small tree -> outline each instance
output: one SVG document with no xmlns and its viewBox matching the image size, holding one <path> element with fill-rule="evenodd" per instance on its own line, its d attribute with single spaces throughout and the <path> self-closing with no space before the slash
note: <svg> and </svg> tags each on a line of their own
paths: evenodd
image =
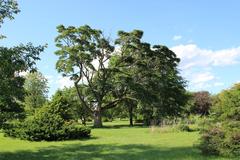
<svg viewBox="0 0 240 160">
<path fill-rule="evenodd" d="M 189 108 L 189 112 L 194 114 L 198 114 L 202 116 L 204 115 L 208 115 L 211 107 L 212 105 L 212 101 L 210 93 L 207 91 L 201 91 L 199 92 L 195 92 L 191 94 L 191 97 L 189 101 L 191 101 L 191 106 Z"/>
<path fill-rule="evenodd" d="M 47 83 L 48 83 L 46 78 L 39 72 L 34 72 L 32 73 L 28 73 L 25 78 L 26 78 L 24 85 L 24 88 L 26 92 L 25 101 L 25 106 L 27 111 L 32 112 L 37 108 L 41 107 L 47 100 L 48 88 Z"/>
</svg>

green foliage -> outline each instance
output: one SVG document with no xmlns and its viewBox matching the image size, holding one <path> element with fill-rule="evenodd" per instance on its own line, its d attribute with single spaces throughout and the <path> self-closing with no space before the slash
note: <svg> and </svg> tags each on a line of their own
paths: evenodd
<svg viewBox="0 0 240 160">
<path fill-rule="evenodd" d="M 20 11 L 18 7 L 18 3 L 14 0 L 1 0 L 0 3 L 0 21 L 1 25 L 3 23 L 5 18 L 12 19 L 14 18 L 13 15 L 19 13 L 17 12 L 21 12 Z"/>
<path fill-rule="evenodd" d="M 69 88 L 65 88 L 62 90 L 57 91 L 57 93 L 61 93 L 61 96 L 65 98 L 69 106 L 69 107 L 71 114 L 71 118 L 75 120 L 79 120 L 80 119 L 85 126 L 87 120 L 92 116 L 90 112 L 86 109 L 79 99 L 77 95 L 77 91 L 75 87 L 71 87 Z M 85 88 L 83 85 L 79 85 L 78 88 L 83 92 L 84 92 Z"/>
<path fill-rule="evenodd" d="M 180 124 L 176 127 L 181 131 L 191 132 L 192 131 L 190 127 L 189 126 L 189 125 L 184 124 Z"/>
<path fill-rule="evenodd" d="M 80 126 L 70 121 L 66 121 L 70 119 L 69 106 L 66 100 L 62 97 L 60 93 L 54 96 L 52 102 L 49 104 L 47 104 L 38 110 L 34 115 L 29 117 L 23 122 L 13 126 L 9 126 L 4 130 L 6 135 L 28 140 L 33 141 L 39 141 L 43 140 L 50 141 L 54 141 L 72 139 L 77 139 L 90 136 L 90 129 L 84 126 Z"/>
<path fill-rule="evenodd" d="M 96 127 L 101 127 L 102 123 L 101 120 L 101 112 L 109 106 L 115 106 L 117 101 L 107 101 L 109 93 L 116 89 L 114 87 L 112 84 L 111 75 L 114 69 L 107 68 L 107 62 L 111 57 L 115 48 L 110 44 L 109 40 L 105 38 L 100 30 L 94 29 L 87 25 L 79 27 L 75 27 L 71 26 L 67 27 L 61 25 L 57 27 L 59 35 L 55 38 L 56 45 L 58 49 L 55 53 L 59 58 L 56 64 L 56 68 L 59 72 L 63 73 L 63 76 L 68 76 L 74 82 L 78 97 L 82 104 L 89 112 L 93 113 Z M 79 87 L 80 84 L 84 85 L 88 94 L 85 94 Z"/>
<path fill-rule="evenodd" d="M 6 121 L 10 119 L 16 118 L 20 118 L 20 116 L 23 111 L 23 107 L 21 103 L 24 99 L 25 92 L 23 87 L 24 83 L 24 77 L 21 76 L 20 73 L 26 71 L 32 71 L 36 70 L 35 65 L 37 60 L 39 60 L 39 54 L 44 50 L 44 46 L 35 47 L 30 43 L 26 45 L 21 45 L 16 47 L 8 48 L 4 47 L 0 47 L 0 92 L 0 117 L 1 115 L 0 125 Z"/>
<path fill-rule="evenodd" d="M 185 82 L 179 74 L 177 67 L 180 60 L 175 53 L 170 50 L 165 46 L 159 45 L 152 46 L 148 43 L 142 42 L 143 31 L 137 30 L 130 32 L 119 31 L 115 44 L 119 49 L 114 51 L 114 46 L 103 36 L 102 31 L 94 29 L 87 25 L 82 26 L 77 28 L 72 26 L 66 27 L 62 25 L 57 27 L 59 34 L 56 39 L 56 45 L 58 49 L 55 53 L 59 58 L 56 64 L 57 70 L 74 81 L 78 96 L 83 106 L 93 113 L 95 127 L 101 127 L 102 123 L 101 121 L 102 113 L 109 109 L 119 106 L 120 103 L 125 106 L 129 113 L 131 123 L 134 115 L 133 111 L 140 106 L 145 119 L 148 123 L 153 120 L 157 121 L 163 117 L 170 116 L 179 116 L 186 101 L 185 88 Z M 83 92 L 78 88 L 79 84 L 84 85 L 87 92 Z M 109 64 L 107 65 L 108 60 Z"/>
<path fill-rule="evenodd" d="M 240 123 L 240 88 L 238 83 L 230 89 L 223 91 L 214 98 L 214 104 L 212 110 L 212 120 L 208 122 L 208 124 L 202 132 L 201 143 L 200 148 L 204 154 L 218 154 L 228 156 L 240 156 L 240 127 L 239 129 Z"/>
<path fill-rule="evenodd" d="M 24 99 L 25 108 L 28 112 L 29 114 L 34 113 L 35 109 L 39 108 L 39 107 L 43 106 L 43 104 L 47 102 L 47 95 L 48 91 L 47 80 L 40 72 L 34 72 L 32 73 L 28 73 L 25 77 L 24 88 L 26 92 L 25 101 Z"/>
<path fill-rule="evenodd" d="M 144 116 L 145 123 L 148 125 L 153 122 L 159 124 L 162 118 L 169 116 L 178 116 L 181 114 L 182 108 L 186 102 L 187 98 L 185 88 L 185 82 L 178 72 L 177 66 L 180 60 L 175 53 L 168 49 L 166 46 L 158 45 L 151 46 L 151 44 L 142 41 L 143 31 L 135 30 L 131 32 L 118 31 L 118 39 L 114 42 L 120 46 L 120 54 L 115 56 L 110 62 L 110 65 L 115 66 L 121 64 L 118 68 L 121 72 L 115 75 L 115 79 L 120 80 L 120 86 L 125 90 L 128 100 L 130 100 L 134 108 L 138 108 Z"/>
<path fill-rule="evenodd" d="M 1 26 L 4 22 L 4 18 L 5 20 L 6 18 L 11 20 L 14 19 L 14 15 L 20 12 L 18 5 L 18 3 L 14 0 L 1 0 L 0 3 L 0 28 Z M 7 38 L 4 35 L 0 35 L 0 39 Z"/>
</svg>

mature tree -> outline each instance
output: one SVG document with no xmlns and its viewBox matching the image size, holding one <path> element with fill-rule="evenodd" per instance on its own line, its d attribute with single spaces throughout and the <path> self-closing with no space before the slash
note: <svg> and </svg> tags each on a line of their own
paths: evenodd
<svg viewBox="0 0 240 160">
<path fill-rule="evenodd" d="M 83 105 L 88 111 L 93 113 L 95 127 L 102 127 L 101 113 L 105 110 L 116 106 L 119 101 L 121 101 L 124 95 L 124 92 L 119 91 L 116 85 L 113 85 L 114 81 L 110 78 L 115 69 L 107 67 L 107 63 L 114 51 L 114 47 L 110 44 L 109 40 L 105 38 L 100 30 L 93 29 L 86 25 L 78 28 L 70 26 L 66 28 L 62 25 L 57 27 L 59 34 L 56 39 L 56 46 L 60 49 L 54 53 L 59 57 L 57 62 L 56 67 L 58 71 L 63 73 L 63 76 L 69 76 L 71 80 L 73 80 L 80 100 Z M 85 86 L 88 91 L 88 95 L 84 95 L 79 88 L 80 84 Z M 118 98 L 109 100 L 109 94 L 113 93 L 118 94 Z"/>
<path fill-rule="evenodd" d="M 25 92 L 23 87 L 24 83 L 24 77 L 20 76 L 20 73 L 26 71 L 31 71 L 36 70 L 35 65 L 35 61 L 40 59 L 39 58 L 39 54 L 43 51 L 44 47 L 40 46 L 36 47 L 32 46 L 32 44 L 29 44 L 25 45 L 21 45 L 17 47 L 9 48 L 4 47 L 0 47 L 0 103 L 0 114 L 1 118 L 0 119 L 1 120 L 0 125 L 8 119 L 15 118 L 20 114 L 16 114 L 19 113 L 23 111 L 23 109 L 20 103 L 20 102 L 24 100 L 24 96 Z"/>
<path fill-rule="evenodd" d="M 124 79 L 122 86 L 126 88 L 129 99 L 138 104 L 142 111 L 146 124 L 150 124 L 151 121 L 156 121 L 153 123 L 158 123 L 161 118 L 168 116 L 177 116 L 181 113 L 182 107 L 186 101 L 185 86 L 185 82 L 178 72 L 177 67 L 180 59 L 176 57 L 176 54 L 164 46 L 158 45 L 151 47 L 151 45 L 147 43 L 141 41 L 143 35 L 143 31 L 135 30 L 132 32 L 127 32 L 119 31 L 119 38 L 115 41 L 120 47 L 121 52 L 122 56 L 118 58 L 113 62 L 117 64 L 121 63 L 120 67 L 121 73 L 121 79 Z"/>
<path fill-rule="evenodd" d="M 33 73 L 28 73 L 25 78 L 24 88 L 26 92 L 25 101 L 25 105 L 27 112 L 28 110 L 30 114 L 31 113 L 37 108 L 41 107 L 47 101 L 48 87 L 48 82 L 46 78 L 39 72 L 31 72 Z"/>
<path fill-rule="evenodd" d="M 107 39 L 104 38 L 101 31 L 93 29 L 88 26 L 83 26 L 78 28 L 72 27 L 66 28 L 62 25 L 58 27 L 59 36 L 56 39 L 56 44 L 60 49 L 55 53 L 60 57 L 56 65 L 59 72 L 64 72 L 63 76 L 68 76 L 73 80 L 82 104 L 91 112 L 94 114 L 94 126 L 100 127 L 102 125 L 101 118 L 101 114 L 104 110 L 115 107 L 121 102 L 130 102 L 135 105 L 142 106 L 142 111 L 148 121 L 154 120 L 167 116 L 175 116 L 180 114 L 181 108 L 185 101 L 185 82 L 179 74 L 177 68 L 179 60 L 173 52 L 164 46 L 156 45 L 152 47 L 149 43 L 145 43 L 141 41 L 143 35 L 142 31 L 136 30 L 129 32 L 119 31 L 118 38 L 115 42 L 119 49 L 113 53 L 114 48 Z M 86 96 L 77 88 L 80 83 L 85 85 L 88 91 Z"/>
</svg>

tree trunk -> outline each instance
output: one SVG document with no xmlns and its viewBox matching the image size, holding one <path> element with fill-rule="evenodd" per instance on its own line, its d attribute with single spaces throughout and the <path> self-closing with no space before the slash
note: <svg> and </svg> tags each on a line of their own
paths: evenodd
<svg viewBox="0 0 240 160">
<path fill-rule="evenodd" d="M 86 124 L 86 118 L 83 116 L 81 120 L 83 125 L 85 126 Z"/>
<path fill-rule="evenodd" d="M 133 109 L 131 105 L 129 108 L 129 120 L 130 126 L 133 126 Z"/>
<path fill-rule="evenodd" d="M 93 114 L 94 120 L 94 127 L 97 128 L 103 127 L 102 126 L 102 120 L 101 111 L 99 110 L 95 110 Z"/>
</svg>

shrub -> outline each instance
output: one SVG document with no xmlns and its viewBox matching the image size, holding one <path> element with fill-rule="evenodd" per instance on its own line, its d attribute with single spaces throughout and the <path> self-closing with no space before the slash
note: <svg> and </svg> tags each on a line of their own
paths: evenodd
<svg viewBox="0 0 240 160">
<path fill-rule="evenodd" d="M 211 113 L 211 121 L 206 122 L 207 129 L 202 131 L 202 135 L 201 139 L 200 148 L 204 154 L 214 154 L 226 156 L 240 156 L 240 127 L 239 129 L 240 123 L 240 84 L 236 84 L 232 88 L 223 91 L 219 94 L 214 97 L 214 102 Z"/>
<path fill-rule="evenodd" d="M 65 103 L 64 99 L 60 97 L 60 98 L 55 99 L 52 103 L 48 104 L 47 104 L 41 108 L 31 117 L 29 117 L 22 122 L 14 123 L 9 123 L 5 129 L 4 128 L 5 135 L 27 140 L 34 141 L 39 141 L 43 140 L 50 141 L 54 141 L 72 139 L 78 139 L 84 137 L 89 137 L 90 135 L 91 130 L 87 127 L 78 125 L 75 123 L 67 121 L 68 119 L 67 108 L 66 110 L 67 103 Z"/>
<path fill-rule="evenodd" d="M 203 154 L 208 155 L 218 155 L 220 152 L 220 146 L 222 146 L 222 140 L 225 136 L 225 133 L 220 128 L 216 127 L 212 127 L 206 130 L 205 130 L 201 138 L 200 147 L 199 147 L 201 150 Z"/>
<path fill-rule="evenodd" d="M 214 126 L 212 126 L 210 127 L 204 131 L 200 140 L 200 148 L 203 154 L 208 155 L 214 155 L 233 156 L 239 156 L 240 154 L 240 130 L 238 130 L 232 131 L 232 129 L 228 127 L 224 126 L 225 127 Z"/>
<path fill-rule="evenodd" d="M 226 139 L 224 139 L 223 144 L 223 149 L 220 150 L 221 153 L 225 155 L 238 155 L 239 157 L 240 153 L 240 133 L 239 131 L 237 132 L 233 132 L 227 133 Z"/>
<path fill-rule="evenodd" d="M 64 138 L 65 139 L 78 139 L 86 137 L 90 137 L 91 130 L 88 127 L 80 125 L 72 124 L 69 125 L 65 124 L 64 127 L 64 131 L 66 134 Z"/>
</svg>

